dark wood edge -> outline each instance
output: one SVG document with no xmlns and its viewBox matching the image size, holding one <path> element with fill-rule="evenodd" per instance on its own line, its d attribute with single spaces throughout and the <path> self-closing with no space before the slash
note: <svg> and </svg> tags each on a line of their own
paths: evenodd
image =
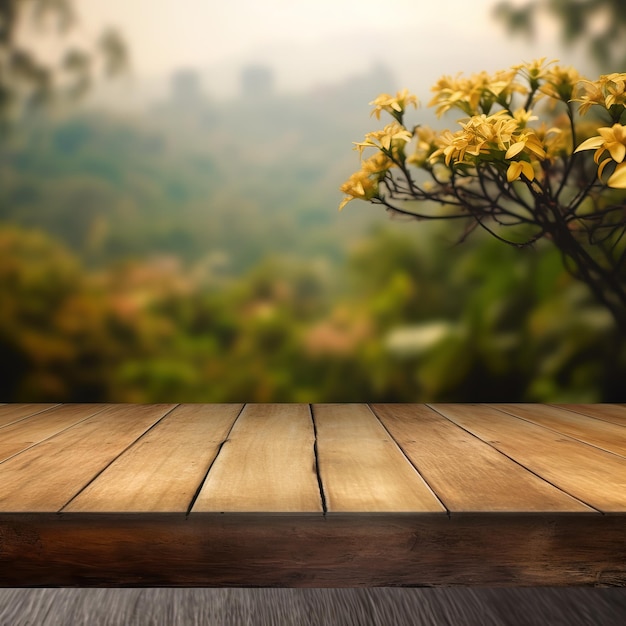
<svg viewBox="0 0 626 626">
<path fill-rule="evenodd" d="M 248 587 L 473 586 L 626 586 L 626 515 L 536 514 L 445 515 L 429 514 L 334 515 L 288 514 L 194 514 L 189 516 L 166 514 L 84 514 L 0 514 L 0 587 L 68 586 L 153 587 L 163 586 Z"/>
</svg>

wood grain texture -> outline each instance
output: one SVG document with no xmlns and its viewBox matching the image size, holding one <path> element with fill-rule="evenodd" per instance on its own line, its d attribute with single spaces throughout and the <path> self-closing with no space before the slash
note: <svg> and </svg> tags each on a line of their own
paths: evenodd
<svg viewBox="0 0 626 626">
<path fill-rule="evenodd" d="M 422 586 L 531 586 L 626 585 L 626 517 L 578 514 L 550 516 L 493 514 L 448 516 L 436 514 L 363 515 L 359 514 L 305 515 L 196 514 L 185 519 L 175 515 L 62 515 L 0 515 L 0 586 L 219 586 L 230 587 L 271 586 L 295 587 Z"/>
<path fill-rule="evenodd" d="M 451 513 L 472 512 L 554 512 L 579 511 L 594 512 L 590 508 L 541 479 L 481 440 L 459 427 L 424 405 L 408 404 L 372 405 L 373 410 Z"/>
<path fill-rule="evenodd" d="M 609 445 L 608 431 L 616 434 L 618 407 L 608 409 L 604 422 L 582 416 L 593 407 L 540 410 L 550 428 L 491 405 L 340 405 L 266 404 L 232 405 L 108 405 L 102 410 L 68 405 L 36 412 L 32 407 L 0 406 L 14 420 L 0 428 L 0 446 L 27 445 L 0 465 L 0 585 L 121 586 L 305 586 L 499 585 L 626 585 L 626 458 L 568 436 L 565 429 L 576 429 L 580 438 L 601 437 Z M 449 516 L 431 489 L 438 493 L 451 512 Z"/>
<path fill-rule="evenodd" d="M 37 413 L 5 426 L 0 432 L 0 462 L 47 439 L 106 408 L 105 404 L 74 404 L 72 405 L 62 405 Z"/>
<path fill-rule="evenodd" d="M 614 423 L 619 425 L 626 426 L 626 405 L 610 404 L 559 404 L 554 406 L 565 409 L 572 412 L 584 414 L 595 418 Z"/>
<path fill-rule="evenodd" d="M 553 406 L 547 406 L 540 404 L 491 404 L 492 407 L 522 418 L 542 426 L 546 427 L 607 451 L 626 457 L 626 427 L 613 423 L 580 414 Z"/>
<path fill-rule="evenodd" d="M 626 511 L 626 459 L 582 443 L 570 437 L 512 416 L 486 405 L 432 404 L 433 408 L 446 417 L 488 443 L 552 484 L 603 513 Z"/>
<path fill-rule="evenodd" d="M 209 468 L 239 413 L 243 405 L 227 404 L 197 405 L 190 404 L 178 406 L 144 435 L 65 507 L 64 512 L 88 511 L 95 512 L 112 512 L 116 511 L 133 512 L 178 512 L 186 514 Z"/>
<path fill-rule="evenodd" d="M 445 508 L 413 466 L 408 461 L 398 446 L 367 405 L 349 404 L 317 404 L 312 408 L 317 431 L 318 464 L 327 505 L 328 513 L 341 512 L 412 511 L 445 513 Z"/>
<path fill-rule="evenodd" d="M 313 425 L 308 405 L 298 404 L 250 404 L 245 406 L 211 468 L 203 486 L 192 509 L 192 515 L 197 512 L 292 512 L 323 511 L 317 476 L 314 448 L 315 440 Z"/>
<path fill-rule="evenodd" d="M 26 512 L 31 511 L 58 511 L 100 472 L 149 428 L 176 405 L 111 405 L 106 409 L 45 441 L 0 464 L 0 511 Z"/>
<path fill-rule="evenodd" d="M 30 416 L 47 410 L 59 405 L 55 404 L 7 404 L 0 406 L 0 428 L 29 416 Z"/>
</svg>

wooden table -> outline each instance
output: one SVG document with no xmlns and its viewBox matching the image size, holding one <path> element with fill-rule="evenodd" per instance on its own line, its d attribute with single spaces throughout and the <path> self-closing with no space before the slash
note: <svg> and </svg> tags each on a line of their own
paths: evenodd
<svg viewBox="0 0 626 626">
<path fill-rule="evenodd" d="M 277 586 L 626 585 L 626 405 L 422 404 L 303 404 L 61 405 L 9 404 L 0 406 L 0 586 Z"/>
</svg>

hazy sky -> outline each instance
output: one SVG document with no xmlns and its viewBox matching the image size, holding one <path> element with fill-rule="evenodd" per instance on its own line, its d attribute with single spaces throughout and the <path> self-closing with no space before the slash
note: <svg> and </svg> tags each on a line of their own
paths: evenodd
<svg viewBox="0 0 626 626">
<path fill-rule="evenodd" d="M 444 24 L 453 30 L 471 28 L 478 36 L 488 28 L 488 8 L 494 0 L 438 0 L 434 1 L 402 0 L 228 0 L 219 2 L 207 0 L 82 0 L 76 3 L 86 26 L 108 23 L 120 27 L 133 43 L 137 66 L 143 70 L 154 71 L 166 66 L 196 63 L 209 63 L 241 53 L 248 53 L 261 47 L 277 43 L 318 42 L 337 34 L 346 37 L 346 45 L 358 43 L 354 35 L 359 32 L 401 33 L 424 24 L 432 24 L 435 29 Z"/>
<path fill-rule="evenodd" d="M 138 75 L 162 75 L 186 66 L 215 71 L 220 76 L 219 67 L 231 67 L 253 60 L 273 64 L 279 88 L 300 88 L 321 82 L 331 82 L 367 68 L 375 61 L 382 61 L 392 68 L 403 85 L 421 79 L 433 81 L 442 73 L 502 68 L 512 63 L 552 53 L 544 44 L 534 48 L 510 40 L 490 16 L 494 0 L 230 0 L 217 2 L 209 0 L 76 0 L 84 33 L 94 34 L 105 24 L 115 26 L 126 36 L 131 48 L 134 69 Z"/>
</svg>

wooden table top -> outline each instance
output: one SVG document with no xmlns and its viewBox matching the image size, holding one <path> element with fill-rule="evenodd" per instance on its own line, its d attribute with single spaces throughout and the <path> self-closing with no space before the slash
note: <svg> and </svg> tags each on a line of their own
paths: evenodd
<svg viewBox="0 0 626 626">
<path fill-rule="evenodd" d="M 401 513 L 453 516 L 458 514 L 525 513 L 605 515 L 626 513 L 626 405 L 447 404 L 152 404 L 8 404 L 0 406 L 0 513 L 171 513 L 191 518 L 197 513 L 306 513 L 311 515 Z"/>
</svg>

